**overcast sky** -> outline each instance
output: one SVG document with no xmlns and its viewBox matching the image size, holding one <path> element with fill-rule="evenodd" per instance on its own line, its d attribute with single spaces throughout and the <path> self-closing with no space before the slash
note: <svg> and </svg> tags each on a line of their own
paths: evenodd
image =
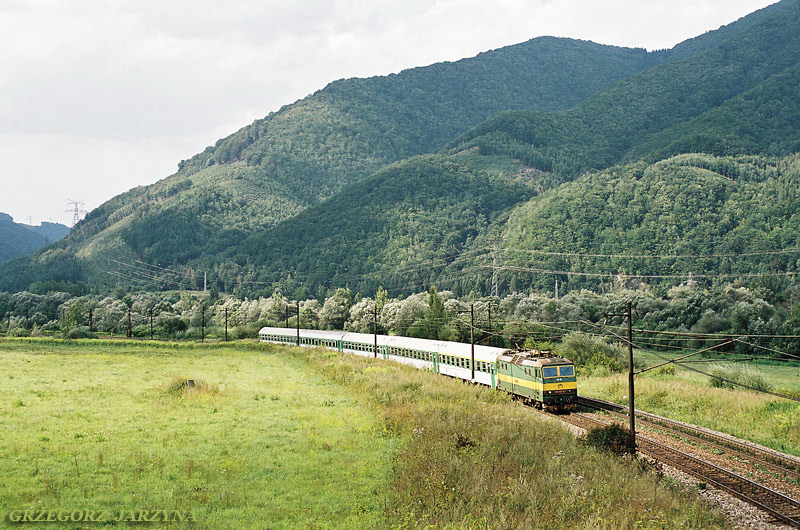
<svg viewBox="0 0 800 530">
<path fill-rule="evenodd" d="M 177 171 L 177 163 L 266 114 L 305 96 L 336 79 L 389 74 L 410 67 L 473 56 L 484 51 L 546 35 L 586 39 L 605 44 L 660 49 L 731 22 L 776 0 L 313 0 L 252 2 L 233 0 L 0 0 L 0 212 L 9 213 L 19 222 L 50 220 L 72 225 L 67 200 L 84 201 L 86 211 L 133 187 L 152 183 Z"/>
</svg>

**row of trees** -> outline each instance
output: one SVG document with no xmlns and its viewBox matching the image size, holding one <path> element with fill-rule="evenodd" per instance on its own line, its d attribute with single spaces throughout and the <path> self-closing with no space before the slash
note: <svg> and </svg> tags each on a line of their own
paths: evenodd
<svg viewBox="0 0 800 530">
<path fill-rule="evenodd" d="M 600 293 L 584 290 L 571 292 L 560 298 L 538 293 L 516 293 L 497 299 L 458 300 L 450 291 L 437 292 L 435 288 L 403 298 L 392 298 L 381 288 L 370 298 L 340 288 L 324 299 L 291 300 L 277 292 L 271 296 L 254 299 L 211 298 L 189 293 L 120 293 L 110 296 L 72 296 L 64 292 L 41 295 L 25 292 L 12 294 L 0 293 L 1 330 L 10 335 L 60 334 L 67 337 L 80 337 L 100 333 L 146 337 L 197 338 L 210 336 L 235 338 L 256 337 L 261 326 L 295 327 L 298 323 L 302 328 L 346 330 L 371 334 L 375 328 L 380 333 L 469 342 L 471 318 L 475 325 L 476 342 L 508 347 L 556 342 L 572 331 L 597 334 L 613 331 L 624 322 L 605 318 L 605 313 L 622 313 L 628 301 L 632 302 L 636 327 L 648 330 L 636 339 L 644 346 L 657 349 L 696 348 L 717 344 L 720 334 L 742 337 L 720 351 L 761 355 L 771 353 L 763 348 L 796 353 L 800 348 L 800 290 L 792 285 L 781 291 L 732 285 L 704 290 L 694 282 L 687 282 L 659 296 L 644 287 Z"/>
</svg>

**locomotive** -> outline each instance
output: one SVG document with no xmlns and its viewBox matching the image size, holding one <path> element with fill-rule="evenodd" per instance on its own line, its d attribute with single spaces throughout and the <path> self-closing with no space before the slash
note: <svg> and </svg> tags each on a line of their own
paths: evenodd
<svg viewBox="0 0 800 530">
<path fill-rule="evenodd" d="M 392 360 L 437 373 L 490 387 L 513 395 L 537 407 L 557 411 L 570 410 L 574 405 L 577 392 L 577 385 L 574 365 L 569 359 L 553 355 L 551 352 L 529 351 L 516 352 L 512 350 L 482 345 L 474 345 L 474 361 L 471 344 L 426 339 L 336 331 L 264 327 L 259 332 L 259 341 L 309 347 L 324 347 L 340 352 Z"/>
</svg>

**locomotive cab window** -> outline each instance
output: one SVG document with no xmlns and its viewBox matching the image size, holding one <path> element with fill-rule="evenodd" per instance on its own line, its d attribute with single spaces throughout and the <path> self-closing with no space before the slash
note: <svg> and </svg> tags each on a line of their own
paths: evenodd
<svg viewBox="0 0 800 530">
<path fill-rule="evenodd" d="M 558 368 L 556 367 L 543 367 L 543 377 L 545 378 L 554 377 L 558 377 Z"/>
<path fill-rule="evenodd" d="M 562 377 L 570 377 L 574 376 L 574 367 L 572 366 L 562 366 L 558 368 Z"/>
</svg>

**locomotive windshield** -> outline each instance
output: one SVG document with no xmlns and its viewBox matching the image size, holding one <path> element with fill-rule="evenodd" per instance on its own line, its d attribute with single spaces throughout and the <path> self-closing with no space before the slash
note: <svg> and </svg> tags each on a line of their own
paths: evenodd
<svg viewBox="0 0 800 530">
<path fill-rule="evenodd" d="M 556 367 L 543 367 L 542 369 L 544 378 L 553 377 L 558 377 L 558 368 Z"/>
<path fill-rule="evenodd" d="M 569 377 L 574 376 L 574 367 L 570 365 L 571 366 L 561 366 L 560 369 L 560 375 L 563 377 Z"/>
</svg>

